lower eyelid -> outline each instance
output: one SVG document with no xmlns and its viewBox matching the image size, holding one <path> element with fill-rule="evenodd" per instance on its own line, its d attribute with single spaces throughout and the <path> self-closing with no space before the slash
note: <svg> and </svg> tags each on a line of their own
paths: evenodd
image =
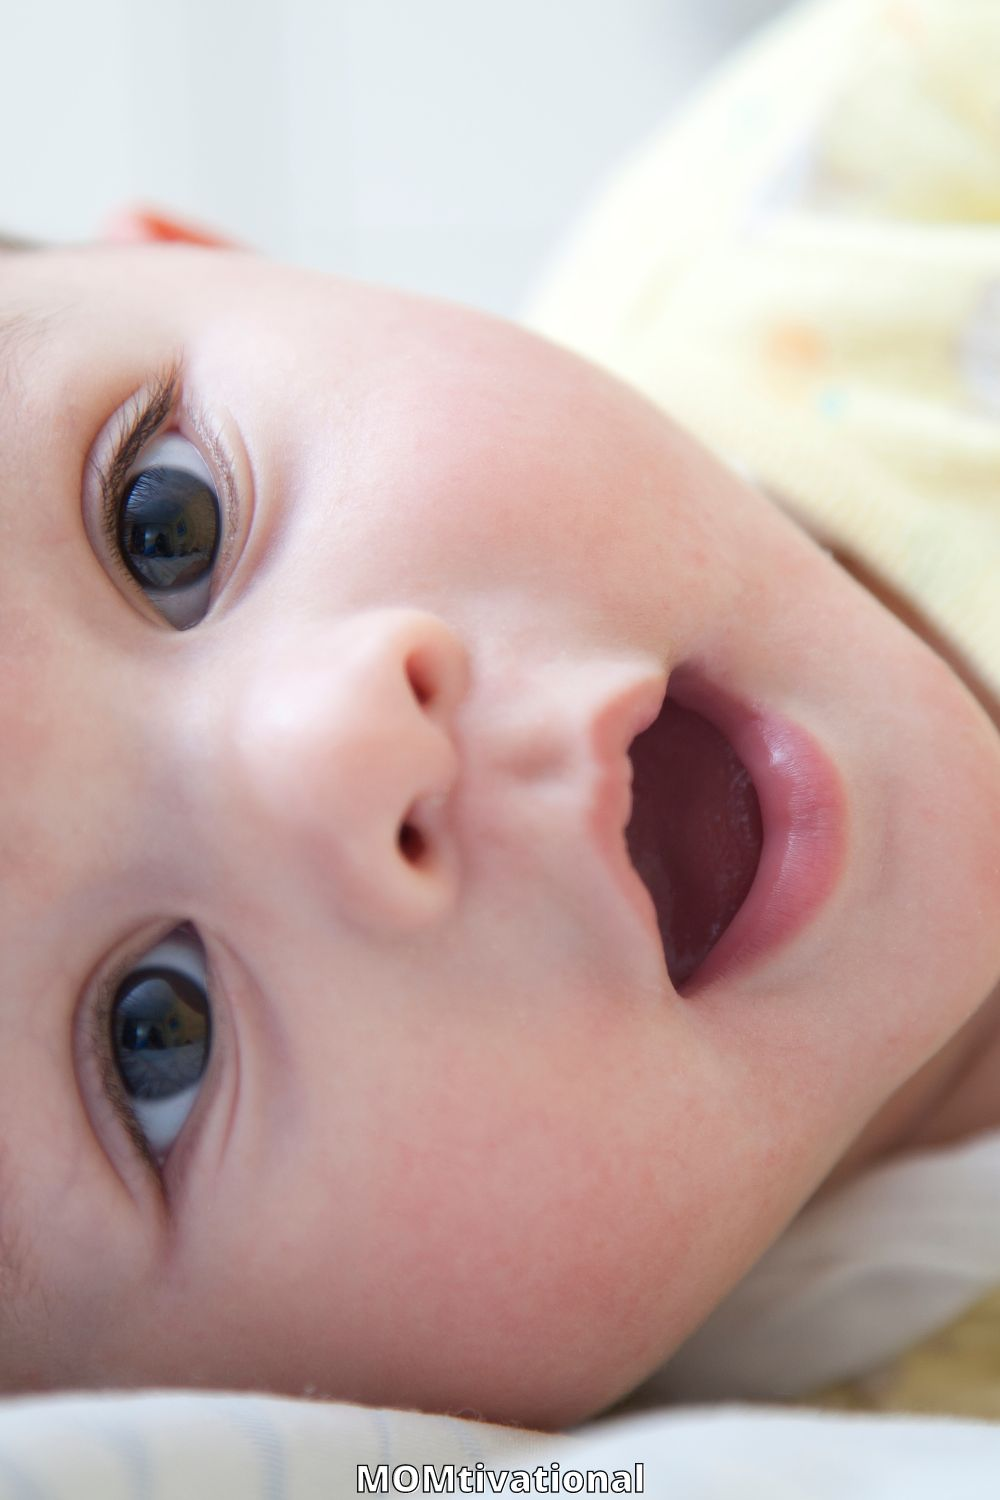
<svg viewBox="0 0 1000 1500">
<path fill-rule="evenodd" d="M 216 940 L 202 924 L 196 923 L 205 959 L 206 987 L 210 998 L 212 1035 L 208 1061 L 201 1079 L 198 1096 L 174 1144 L 163 1161 L 160 1170 L 165 1197 L 171 1208 L 180 1212 L 196 1163 L 209 1150 L 221 1157 L 232 1128 L 239 1090 L 239 1039 L 231 1006 L 227 980 L 215 959 Z"/>
</svg>

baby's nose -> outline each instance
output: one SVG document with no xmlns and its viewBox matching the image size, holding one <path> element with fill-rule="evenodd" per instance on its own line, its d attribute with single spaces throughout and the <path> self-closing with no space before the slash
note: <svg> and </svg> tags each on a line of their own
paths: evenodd
<svg viewBox="0 0 1000 1500">
<path fill-rule="evenodd" d="M 320 897 L 359 925 L 382 933 L 411 931 L 439 918 L 456 898 L 458 854 L 450 794 L 460 768 L 453 721 L 469 682 L 468 656 L 460 639 L 436 616 L 415 610 L 388 608 L 362 612 L 327 626 L 302 628 L 259 655 L 235 703 L 230 740 L 239 786 L 234 789 L 247 817 L 259 824 L 260 856 L 280 876 L 282 859 L 320 887 Z"/>
</svg>

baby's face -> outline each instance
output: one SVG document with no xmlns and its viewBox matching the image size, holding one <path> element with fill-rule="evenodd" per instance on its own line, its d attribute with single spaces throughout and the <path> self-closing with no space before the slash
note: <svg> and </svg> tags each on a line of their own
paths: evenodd
<svg viewBox="0 0 1000 1500">
<path fill-rule="evenodd" d="M 0 316 L 25 315 L 3 348 L 0 813 L 3 846 L 0 1224 L 9 1279 L 1 1315 L 4 1380 L 11 1386 L 138 1383 L 265 1387 L 543 1424 L 571 1422 L 619 1397 L 667 1355 L 772 1241 L 883 1100 L 971 1014 L 997 978 L 997 936 L 982 915 L 1000 896 L 987 816 L 1000 796 L 1000 758 L 987 716 L 937 657 L 782 514 L 639 398 L 573 358 L 487 317 L 233 254 L 172 247 L 64 250 L 0 261 Z M 673 673 L 787 725 L 818 748 L 821 809 L 802 826 L 823 845 L 812 908 L 765 950 L 745 952 L 699 988 L 671 982 L 649 898 L 623 867 L 629 739 L 656 713 Z M 131 574 L 102 528 L 102 482 L 117 436 L 174 364 L 179 379 L 126 457 L 129 474 L 164 463 L 202 478 L 172 513 L 195 534 L 205 590 L 157 600 L 170 487 L 154 474 L 126 515 Z M 156 964 L 185 966 L 187 981 L 135 977 Z M 765 859 L 782 831 L 765 827 Z"/>
</svg>

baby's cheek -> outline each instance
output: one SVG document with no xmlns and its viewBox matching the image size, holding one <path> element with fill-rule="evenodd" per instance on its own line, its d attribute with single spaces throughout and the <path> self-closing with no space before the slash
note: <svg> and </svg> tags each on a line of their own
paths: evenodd
<svg viewBox="0 0 1000 1500">
<path fill-rule="evenodd" d="M 375 1213 L 384 1225 L 381 1289 L 388 1347 L 379 1372 L 397 1371 L 398 1389 L 377 1399 L 432 1404 L 443 1409 L 475 1408 L 495 1420 L 564 1424 L 606 1404 L 641 1379 L 661 1355 L 664 1330 L 661 1310 L 670 1273 L 669 1232 L 664 1234 L 662 1192 L 655 1194 L 636 1142 L 617 1131 L 615 1121 L 588 1115 L 587 1096 L 547 1098 L 499 1089 L 493 1097 L 452 1097 L 394 1145 L 386 1163 Z"/>
</svg>

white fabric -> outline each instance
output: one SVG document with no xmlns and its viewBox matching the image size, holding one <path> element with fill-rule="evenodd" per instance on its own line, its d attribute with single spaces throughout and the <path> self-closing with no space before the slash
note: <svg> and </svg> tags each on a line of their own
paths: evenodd
<svg viewBox="0 0 1000 1500">
<path fill-rule="evenodd" d="M 357 1464 L 399 1466 L 485 1463 L 492 1472 L 558 1463 L 560 1475 L 573 1468 L 612 1471 L 643 1464 L 644 1495 L 674 1500 L 942 1500 L 979 1500 L 994 1493 L 1000 1468 L 1000 1425 L 965 1420 L 755 1409 L 737 1406 L 684 1410 L 596 1422 L 568 1436 L 550 1436 L 452 1418 L 252 1395 L 143 1392 L 138 1394 L 66 1395 L 0 1402 L 0 1500 L 333 1500 L 357 1494 Z M 509 1483 L 493 1491 L 484 1473 L 484 1493 L 512 1494 Z"/>
<path fill-rule="evenodd" d="M 948 1323 L 1000 1283 L 1000 1131 L 989 1131 L 953 1146 L 915 1153 L 876 1167 L 805 1209 L 701 1327 L 642 1389 L 641 1399 L 684 1401 L 795 1398 L 826 1384 L 868 1372 Z"/>
<path fill-rule="evenodd" d="M 591 1422 L 568 1435 L 551 1435 L 426 1414 L 266 1396 L 197 1392 L 78 1393 L 0 1401 L 0 1500 L 229 1500 L 316 1500 L 357 1494 L 357 1465 L 485 1464 L 492 1472 L 550 1464 L 611 1472 L 644 1463 L 645 1494 L 680 1500 L 934 1500 L 980 1500 L 1000 1475 L 1000 1425 L 952 1418 L 805 1411 L 736 1404 L 733 1397 L 777 1400 L 871 1368 L 953 1317 L 1000 1281 L 1000 1135 L 999 1131 L 879 1167 L 806 1209 L 678 1354 L 635 1394 L 636 1408 L 650 1401 L 731 1402 L 711 1406 L 681 1405 Z"/>
</svg>

